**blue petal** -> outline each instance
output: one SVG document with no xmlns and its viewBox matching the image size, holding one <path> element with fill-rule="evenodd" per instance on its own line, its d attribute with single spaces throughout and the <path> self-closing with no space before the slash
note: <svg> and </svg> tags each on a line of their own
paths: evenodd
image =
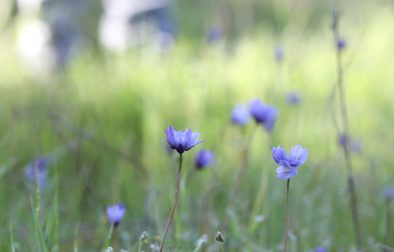
<svg viewBox="0 0 394 252">
<path fill-rule="evenodd" d="M 295 168 L 280 166 L 276 169 L 276 174 L 278 179 L 283 179 L 283 180 L 292 178 L 293 177 L 297 175 L 298 173 L 297 169 Z"/>
<path fill-rule="evenodd" d="M 299 145 L 295 145 L 290 151 L 289 157 L 288 159 L 292 167 L 298 167 L 304 163 L 307 160 L 308 156 L 308 151 L 301 146 Z"/>
<path fill-rule="evenodd" d="M 272 147 L 272 154 L 273 158 L 277 164 L 278 164 L 282 165 L 283 161 L 287 161 L 286 152 L 280 145 L 277 147 Z"/>
<path fill-rule="evenodd" d="M 166 131 L 167 138 L 167 142 L 170 144 L 171 148 L 175 148 L 174 147 L 176 144 L 174 140 L 175 136 L 174 138 L 174 128 L 171 126 L 169 126 Z"/>
</svg>

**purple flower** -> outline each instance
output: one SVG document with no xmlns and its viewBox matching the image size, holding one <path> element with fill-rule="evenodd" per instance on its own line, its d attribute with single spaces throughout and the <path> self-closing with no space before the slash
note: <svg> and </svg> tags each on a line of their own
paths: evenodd
<svg viewBox="0 0 394 252">
<path fill-rule="evenodd" d="M 214 156 L 213 152 L 204 149 L 197 152 L 195 159 L 195 162 L 197 169 L 202 169 L 213 164 L 215 160 L 215 156 Z"/>
<path fill-rule="evenodd" d="M 346 147 L 349 143 L 349 138 L 347 134 L 343 133 L 341 133 L 338 138 L 338 141 L 339 145 L 343 146 L 341 147 Z"/>
<path fill-rule="evenodd" d="M 394 198 L 394 186 L 393 186 L 386 188 L 385 193 L 386 199 L 389 200 L 393 200 Z"/>
<path fill-rule="evenodd" d="M 208 42 L 213 43 L 219 41 L 222 37 L 223 32 L 221 28 L 217 27 L 211 27 L 208 31 L 206 37 Z"/>
<path fill-rule="evenodd" d="M 263 104 L 260 100 L 256 99 L 250 103 L 249 111 L 252 116 L 258 124 L 262 124 L 266 129 L 270 133 L 273 129 L 278 116 L 278 113 L 276 109 L 272 106 L 267 105 Z"/>
<path fill-rule="evenodd" d="M 355 139 L 344 133 L 341 133 L 338 138 L 338 144 L 342 146 L 343 147 L 349 148 L 352 151 L 356 153 L 361 153 L 362 151 L 362 143 L 360 139 Z"/>
<path fill-rule="evenodd" d="M 283 48 L 282 46 L 278 44 L 278 45 L 275 46 L 274 53 L 275 58 L 277 62 L 282 62 L 284 58 L 284 53 Z"/>
<path fill-rule="evenodd" d="M 343 50 L 347 47 L 347 43 L 345 39 L 341 38 L 339 38 L 336 43 L 337 43 L 337 47 L 339 50 Z"/>
<path fill-rule="evenodd" d="M 171 126 L 166 130 L 167 140 L 171 148 L 175 150 L 180 154 L 184 152 L 189 150 L 196 145 L 204 141 L 198 141 L 198 139 L 200 135 L 201 134 L 197 132 L 193 133 L 190 129 L 186 129 L 184 132 L 180 130 L 179 131 L 173 130 L 175 129 Z"/>
<path fill-rule="evenodd" d="M 46 180 L 48 172 L 49 159 L 46 157 L 38 157 L 25 167 L 25 175 L 28 181 L 32 183 L 36 182 L 36 170 L 37 168 L 38 178 L 38 183 L 40 186 L 44 184 Z"/>
<path fill-rule="evenodd" d="M 320 247 L 316 247 L 314 250 L 314 252 L 328 252 L 328 249 L 322 246 L 318 246 Z"/>
<path fill-rule="evenodd" d="M 286 100 L 289 105 L 297 105 L 301 102 L 301 98 L 299 94 L 296 92 L 289 92 L 286 97 Z"/>
<path fill-rule="evenodd" d="M 234 124 L 241 125 L 245 125 L 249 122 L 250 118 L 250 115 L 248 110 L 246 106 L 241 105 L 237 105 L 233 110 L 231 116 L 231 120 Z"/>
<path fill-rule="evenodd" d="M 119 203 L 107 207 L 107 218 L 110 224 L 115 226 L 115 228 L 119 224 L 123 217 L 126 211 L 125 205 L 123 203 Z"/>
<path fill-rule="evenodd" d="M 297 168 L 303 164 L 307 160 L 308 156 L 308 151 L 301 146 L 296 144 L 290 151 L 290 153 L 287 157 L 286 151 L 280 146 L 272 148 L 272 154 L 274 161 L 280 166 L 276 169 L 277 179 L 290 179 L 298 174 Z"/>
</svg>

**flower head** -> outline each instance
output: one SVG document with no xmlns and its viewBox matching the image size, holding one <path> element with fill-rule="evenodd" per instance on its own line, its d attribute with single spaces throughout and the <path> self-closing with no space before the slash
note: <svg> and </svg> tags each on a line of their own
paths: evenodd
<svg viewBox="0 0 394 252">
<path fill-rule="evenodd" d="M 394 186 L 392 186 L 387 188 L 386 188 L 385 192 L 385 196 L 388 201 L 389 199 L 389 201 L 394 199 Z"/>
<path fill-rule="evenodd" d="M 248 123 L 250 119 L 250 115 L 248 109 L 245 107 L 247 106 L 239 105 L 233 108 L 231 116 L 231 121 L 235 124 L 239 125 L 243 125 L 242 126 Z"/>
<path fill-rule="evenodd" d="M 126 211 L 125 205 L 123 203 L 119 203 L 107 207 L 107 218 L 110 224 L 114 225 L 115 226 L 119 225 L 119 224 L 123 217 Z"/>
<path fill-rule="evenodd" d="M 347 45 L 347 43 L 345 39 L 341 38 L 339 38 L 336 43 L 337 43 L 337 48 L 340 50 L 342 50 L 346 49 Z"/>
<path fill-rule="evenodd" d="M 276 109 L 272 106 L 266 105 L 259 100 L 255 98 L 250 104 L 249 111 L 252 116 L 258 124 L 262 124 L 266 129 L 270 133 L 273 129 L 278 116 L 278 113 Z"/>
<path fill-rule="evenodd" d="M 213 152 L 204 149 L 197 152 L 195 159 L 195 164 L 197 168 L 198 169 L 202 169 L 213 164 L 215 160 L 215 156 L 214 156 Z"/>
<path fill-rule="evenodd" d="M 320 247 L 316 247 L 314 250 L 314 252 L 328 252 L 328 249 L 322 246 L 318 246 Z"/>
<path fill-rule="evenodd" d="M 296 92 L 289 92 L 286 97 L 286 102 L 290 105 L 297 105 L 301 102 L 301 98 L 299 94 Z"/>
<path fill-rule="evenodd" d="M 286 151 L 280 146 L 272 148 L 272 155 L 274 160 L 279 166 L 276 171 L 277 177 L 279 179 L 290 179 L 298 174 L 297 168 L 303 164 L 307 160 L 308 156 L 308 151 L 301 146 L 296 144 L 290 151 L 290 153 L 287 157 Z"/>
<path fill-rule="evenodd" d="M 283 47 L 279 44 L 275 46 L 274 53 L 275 58 L 277 62 L 282 62 L 284 58 L 284 54 Z"/>
<path fill-rule="evenodd" d="M 208 42 L 212 43 L 217 42 L 222 38 L 223 34 L 223 32 L 221 28 L 219 27 L 210 27 L 208 31 L 207 30 L 206 38 Z"/>
<path fill-rule="evenodd" d="M 31 162 L 31 163 L 26 166 L 25 171 L 25 175 L 28 181 L 32 183 L 36 182 L 36 169 L 37 171 L 38 178 L 38 182 L 39 186 L 44 184 L 47 177 L 48 171 L 49 159 L 46 157 L 38 157 Z"/>
<path fill-rule="evenodd" d="M 171 148 L 175 150 L 180 154 L 184 152 L 189 150 L 196 145 L 204 141 L 198 141 L 198 139 L 200 135 L 201 134 L 197 132 L 193 133 L 190 129 L 186 129 L 185 131 L 181 131 L 181 130 L 177 131 L 171 126 L 166 130 L 167 140 Z"/>
</svg>

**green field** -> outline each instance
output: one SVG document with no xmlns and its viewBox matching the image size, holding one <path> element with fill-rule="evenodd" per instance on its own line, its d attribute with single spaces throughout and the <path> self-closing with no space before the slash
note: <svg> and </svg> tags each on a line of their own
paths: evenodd
<svg viewBox="0 0 394 252">
<path fill-rule="evenodd" d="M 331 96 L 336 84 L 335 50 L 329 25 L 331 16 L 326 12 L 317 28 L 306 28 L 311 21 L 307 19 L 288 24 L 280 37 L 285 53 L 284 61 L 279 65 L 272 54 L 277 40 L 266 26 L 244 35 L 232 43 L 220 42 L 213 44 L 180 36 L 172 50 L 163 56 L 150 47 L 132 50 L 122 55 L 99 54 L 94 50 L 87 50 L 77 55 L 66 72 L 58 75 L 37 76 L 23 66 L 17 57 L 13 32 L 3 33 L 0 38 L 0 215 L 0 251 L 98 251 L 103 248 L 109 227 L 106 217 L 106 207 L 117 202 L 124 202 L 128 210 L 122 222 L 115 230 L 111 244 L 115 250 L 137 251 L 139 237 L 144 230 L 150 234 L 143 251 L 150 251 L 150 244 L 159 244 L 173 199 L 178 161 L 176 154 L 167 152 L 165 129 L 172 124 L 177 129 L 189 128 L 200 133 L 204 142 L 184 154 L 184 170 L 180 202 L 175 214 L 175 223 L 167 241 L 168 251 L 193 251 L 199 238 L 204 234 L 209 235 L 202 251 L 219 251 L 219 245 L 214 238 L 218 230 L 225 235 L 224 251 L 282 251 L 285 209 L 285 182 L 275 178 L 276 165 L 271 157 L 271 146 L 282 145 L 287 149 L 298 143 L 309 150 L 309 158 L 291 182 L 289 251 L 312 251 L 316 246 L 324 245 L 331 251 L 356 251 L 347 191 L 345 161 L 332 117 L 339 118 L 338 99 Z M 362 247 L 367 251 L 380 251 L 383 243 L 394 248 L 394 222 L 388 241 L 384 241 L 387 226 L 385 188 L 394 185 L 394 134 L 391 129 L 394 118 L 393 96 L 394 92 L 394 23 L 393 8 L 387 4 L 387 8 L 376 5 L 352 15 L 350 6 L 343 11 L 341 32 L 349 43 L 343 54 L 346 95 L 351 135 L 362 143 L 361 151 L 352 153 L 362 235 Z M 257 97 L 279 110 L 279 118 L 271 135 L 251 121 L 244 129 L 230 123 L 231 109 L 238 104 L 245 104 Z M 27 182 L 24 173 L 25 166 L 38 156 L 52 157 L 47 183 L 41 188 L 39 198 L 34 185 Z M 231 198 L 241 161 L 245 140 L 252 133 L 249 162 L 236 199 Z M 211 167 L 198 172 L 194 166 L 194 154 L 201 148 L 214 150 L 217 162 Z M 286 104 L 286 93 L 297 90 L 303 100 L 297 107 Z M 39 219 L 36 213 L 38 201 L 40 208 Z"/>
</svg>

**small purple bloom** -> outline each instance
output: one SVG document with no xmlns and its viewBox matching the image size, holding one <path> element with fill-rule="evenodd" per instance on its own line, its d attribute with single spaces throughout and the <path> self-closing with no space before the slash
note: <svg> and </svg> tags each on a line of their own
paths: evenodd
<svg viewBox="0 0 394 252">
<path fill-rule="evenodd" d="M 177 131 L 171 126 L 166 130 L 167 140 L 171 148 L 175 150 L 180 154 L 184 152 L 189 150 L 196 145 L 201 143 L 204 141 L 198 141 L 198 139 L 200 135 L 201 134 L 197 132 L 193 133 L 190 129 L 186 129 L 185 131 L 181 131 L 181 130 Z"/>
<path fill-rule="evenodd" d="M 32 183 L 36 182 L 36 171 L 37 169 L 38 177 L 38 182 L 40 186 L 44 184 L 46 180 L 48 172 L 49 159 L 46 157 L 38 157 L 25 167 L 25 175 L 28 181 Z"/>
<path fill-rule="evenodd" d="M 110 224 L 114 225 L 115 227 L 118 226 L 124 215 L 126 211 L 125 205 L 123 203 L 119 203 L 107 207 L 107 218 Z"/>
<path fill-rule="evenodd" d="M 212 152 L 208 150 L 201 150 L 196 153 L 195 163 L 198 170 L 202 169 L 213 164 L 215 160 L 215 156 L 214 156 L 213 152 Z"/>
<path fill-rule="evenodd" d="M 394 198 L 394 186 L 393 186 L 386 188 L 385 193 L 386 199 L 389 200 L 393 200 Z"/>
<path fill-rule="evenodd" d="M 283 48 L 282 46 L 278 44 L 278 45 L 275 46 L 274 53 L 275 58 L 277 62 L 282 62 L 284 58 L 284 53 Z"/>
<path fill-rule="evenodd" d="M 208 42 L 213 43 L 219 41 L 222 37 L 223 32 L 221 28 L 217 27 L 211 27 L 208 31 L 206 37 Z"/>
<path fill-rule="evenodd" d="M 318 246 L 320 247 L 316 247 L 314 250 L 314 252 L 328 252 L 328 249 L 322 246 Z"/>
<path fill-rule="evenodd" d="M 278 113 L 276 109 L 272 106 L 266 105 L 259 100 L 255 98 L 250 104 L 249 109 L 250 113 L 255 120 L 258 124 L 262 124 L 266 129 L 270 133 L 273 129 L 278 116 Z"/>
<path fill-rule="evenodd" d="M 341 38 L 340 37 L 337 41 L 337 47 L 339 50 L 343 50 L 347 47 L 347 43 L 345 39 Z"/>
<path fill-rule="evenodd" d="M 250 115 L 248 110 L 246 106 L 241 105 L 237 105 L 233 110 L 231 116 L 231 120 L 234 124 L 241 125 L 241 126 L 245 125 L 249 122 L 250 118 Z"/>
<path fill-rule="evenodd" d="M 286 100 L 289 105 L 297 105 L 301 102 L 301 98 L 299 94 L 296 92 L 289 92 L 286 97 Z"/>
<path fill-rule="evenodd" d="M 272 155 L 274 160 L 279 166 L 276 171 L 277 177 L 279 179 L 290 179 L 298 174 L 297 168 L 303 164 L 307 160 L 308 156 L 308 151 L 301 146 L 296 144 L 290 151 L 290 153 L 287 157 L 286 151 L 280 146 L 272 148 Z"/>
<path fill-rule="evenodd" d="M 348 146 L 349 142 L 349 138 L 347 134 L 343 133 L 339 135 L 338 140 L 339 145 L 342 145 L 340 146 L 344 147 Z"/>
</svg>

